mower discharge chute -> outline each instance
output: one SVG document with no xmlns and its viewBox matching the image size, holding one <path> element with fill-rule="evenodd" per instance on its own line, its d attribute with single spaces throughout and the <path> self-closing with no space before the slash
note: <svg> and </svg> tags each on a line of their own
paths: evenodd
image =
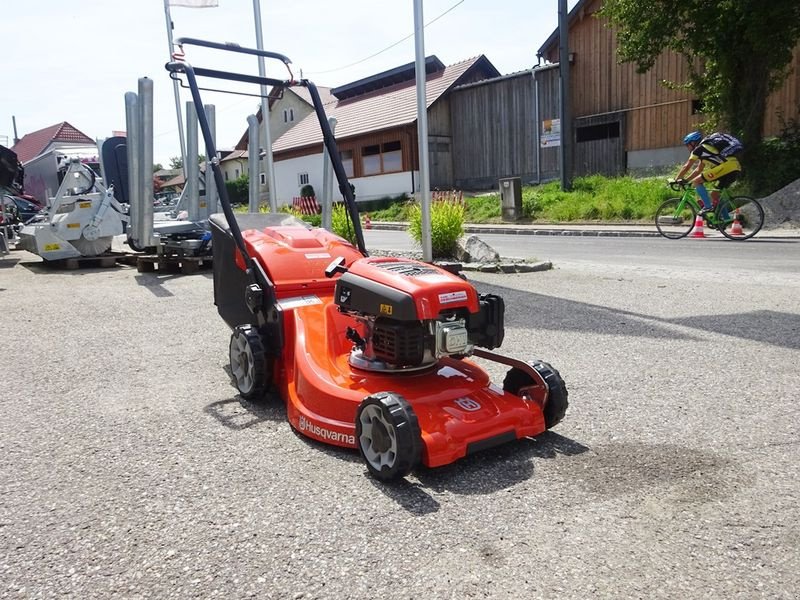
<svg viewBox="0 0 800 600">
<path fill-rule="evenodd" d="M 404 476 L 421 463 L 430 468 L 447 464 L 474 452 L 513 440 L 540 434 L 561 421 L 567 408 L 567 389 L 557 370 L 542 361 L 525 362 L 495 354 L 504 337 L 504 301 L 495 294 L 480 294 L 466 279 L 435 265 L 405 258 L 368 256 L 354 198 L 316 88 L 310 81 L 279 80 L 191 67 L 183 61 L 167 64 L 172 77 L 186 76 L 210 158 L 216 156 L 196 78 L 203 76 L 275 86 L 306 86 L 309 90 L 354 232 L 355 245 L 326 230 L 312 227 L 288 214 L 233 214 L 216 159 L 212 162 L 223 212 L 210 218 L 213 239 L 214 299 L 220 315 L 233 330 L 229 345 L 230 367 L 240 396 L 259 400 L 269 388 L 277 391 L 285 402 L 290 425 L 305 436 L 325 443 L 359 450 L 370 474 L 384 481 Z M 495 385 L 470 356 L 492 360 L 510 366 L 502 386 Z M 277 58 L 289 66 L 288 58 L 273 53 L 185 38 L 177 42 Z"/>
</svg>

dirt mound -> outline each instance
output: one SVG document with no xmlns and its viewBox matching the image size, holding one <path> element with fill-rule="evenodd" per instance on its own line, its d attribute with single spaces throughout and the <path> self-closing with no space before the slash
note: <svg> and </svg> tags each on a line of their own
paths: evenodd
<svg viewBox="0 0 800 600">
<path fill-rule="evenodd" d="M 765 212 L 765 229 L 784 228 L 800 228 L 800 180 L 799 178 L 782 189 L 760 200 Z"/>
</svg>

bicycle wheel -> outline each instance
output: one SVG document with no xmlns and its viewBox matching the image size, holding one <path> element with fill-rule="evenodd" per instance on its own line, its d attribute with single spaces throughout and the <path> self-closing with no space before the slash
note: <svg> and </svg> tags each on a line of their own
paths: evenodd
<svg viewBox="0 0 800 600">
<path fill-rule="evenodd" d="M 663 236 L 669 239 L 679 239 L 684 237 L 689 234 L 693 227 L 695 222 L 696 211 L 692 203 L 682 198 L 670 198 L 662 203 L 658 208 L 656 212 L 655 222 L 658 232 Z"/>
<path fill-rule="evenodd" d="M 721 200 L 716 212 L 720 230 L 725 237 L 734 240 L 747 240 L 760 231 L 764 222 L 764 210 L 758 201 L 749 197 L 739 196 Z"/>
</svg>

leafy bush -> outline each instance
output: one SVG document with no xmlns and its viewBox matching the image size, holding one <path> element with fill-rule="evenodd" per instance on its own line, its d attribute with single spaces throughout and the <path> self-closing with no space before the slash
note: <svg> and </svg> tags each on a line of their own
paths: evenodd
<svg viewBox="0 0 800 600">
<path fill-rule="evenodd" d="M 315 190 L 311 184 L 306 184 L 301 187 L 300 196 L 306 198 L 311 197 L 315 197 Z"/>
<path fill-rule="evenodd" d="M 359 212 L 369 212 L 372 216 L 372 213 L 380 213 L 384 211 L 391 211 L 396 212 L 397 208 L 396 207 L 408 201 L 408 197 L 405 193 L 397 196 L 388 196 L 376 199 L 359 201 L 358 206 Z M 391 219 L 380 219 L 383 220 L 393 220 Z"/>
<path fill-rule="evenodd" d="M 347 210 L 344 204 L 335 204 L 331 214 L 331 227 L 334 233 L 347 240 L 351 243 L 355 245 L 356 241 L 355 231 L 350 220 Z"/>
<path fill-rule="evenodd" d="M 231 204 L 249 204 L 249 178 L 247 175 L 243 175 L 238 178 L 230 181 L 225 182 L 225 184 L 229 198 Z"/>
<path fill-rule="evenodd" d="M 744 173 L 751 192 L 759 196 L 766 196 L 784 187 L 800 177 L 800 120 L 791 118 L 788 122 L 784 121 L 782 131 L 777 137 L 765 139 L 756 149 L 746 155 L 745 169 Z"/>
<path fill-rule="evenodd" d="M 445 202 L 431 202 L 431 247 L 433 258 L 446 258 L 454 255 L 457 240 L 463 235 L 464 213 L 464 206 L 459 203 Z M 419 204 L 413 204 L 410 209 L 409 232 L 412 237 L 418 244 L 422 244 L 422 212 Z"/>
</svg>

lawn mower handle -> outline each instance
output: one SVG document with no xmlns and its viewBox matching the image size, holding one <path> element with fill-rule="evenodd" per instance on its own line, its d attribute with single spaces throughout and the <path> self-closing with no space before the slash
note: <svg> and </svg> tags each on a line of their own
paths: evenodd
<svg viewBox="0 0 800 600">
<path fill-rule="evenodd" d="M 316 86 L 310 80 L 295 81 L 288 66 L 291 62 L 285 55 L 229 44 L 224 44 L 192 38 L 180 38 L 175 42 L 179 45 L 188 44 L 241 53 L 252 54 L 281 60 L 287 67 L 290 75 L 289 81 L 202 68 L 195 68 L 183 60 L 172 61 L 165 66 L 171 77 L 176 77 L 180 73 L 184 73 L 188 81 L 206 147 L 207 156 L 214 172 L 221 204 L 235 241 L 243 256 L 247 256 L 240 230 L 232 211 L 226 189 L 223 182 L 210 129 L 200 96 L 197 76 L 201 76 L 262 85 L 283 87 L 302 86 L 309 90 L 323 137 L 323 143 L 328 152 L 338 184 L 354 229 L 357 248 L 364 256 L 368 256 L 353 191 L 347 178 L 335 140 Z M 272 195 L 276 190 L 269 190 Z"/>
</svg>

